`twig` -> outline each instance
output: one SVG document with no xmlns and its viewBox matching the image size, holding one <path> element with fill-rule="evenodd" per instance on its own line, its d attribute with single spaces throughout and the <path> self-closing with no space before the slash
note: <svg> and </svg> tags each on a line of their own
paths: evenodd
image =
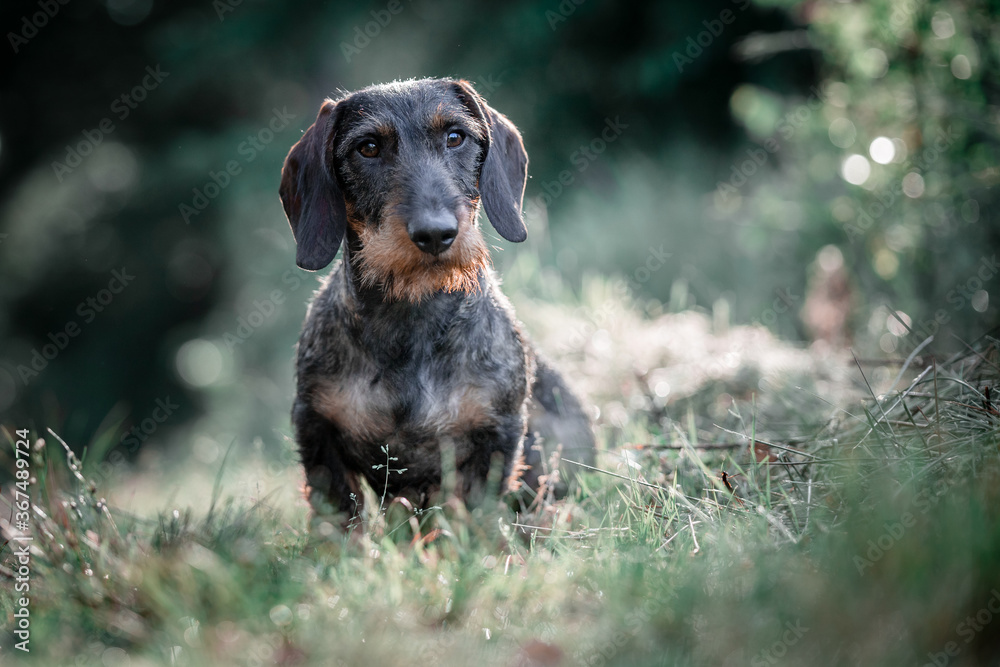
<svg viewBox="0 0 1000 667">
<path fill-rule="evenodd" d="M 883 420 L 888 420 L 888 417 L 881 403 L 875 394 L 863 371 L 852 349 L 852 356 L 855 360 L 864 381 L 871 395 L 882 414 Z M 893 437 L 893 443 L 896 444 L 895 435 L 892 429 L 891 425 L 889 425 L 889 429 L 890 433 Z"/>
<path fill-rule="evenodd" d="M 935 358 L 933 365 L 934 395 L 936 432 L 939 443 L 942 442 L 942 438 L 940 428 L 941 415 L 939 406 L 938 393 L 938 381 L 937 383 L 938 376 L 936 364 L 936 360 Z"/>
<path fill-rule="evenodd" d="M 777 449 L 810 458 L 816 459 L 820 459 L 820 457 L 816 455 L 779 444 L 763 440 L 759 438 L 754 438 L 755 442 Z M 717 424 L 713 424 L 716 428 L 737 436 L 749 439 L 749 437 L 736 431 L 728 429 Z"/>
<path fill-rule="evenodd" d="M 934 336 L 929 336 L 916 347 L 907 358 L 889 389 L 885 393 L 887 394 L 893 391 L 910 364 L 920 351 L 934 340 Z M 854 358 L 857 362 L 857 357 Z"/>
<path fill-rule="evenodd" d="M 677 450 L 681 450 L 685 449 L 690 445 L 678 444 L 640 443 L 627 443 L 624 447 L 646 447 L 658 449 Z M 746 443 L 730 443 L 701 444 L 690 446 L 695 449 L 716 450 L 737 449 L 746 446 Z"/>
<path fill-rule="evenodd" d="M 901 365 L 905 363 L 905 360 L 901 359 L 883 359 L 863 358 L 859 358 L 859 362 L 864 365 L 881 366 Z M 914 365 L 920 366 L 929 365 L 929 361 L 925 362 L 922 360 L 918 360 Z"/>
<path fill-rule="evenodd" d="M 813 479 L 811 477 L 808 482 L 807 492 L 806 507 L 806 512 L 805 523 L 803 529 L 803 534 L 808 528 L 810 516 L 811 504 L 811 499 L 813 483 Z"/>
<path fill-rule="evenodd" d="M 635 483 L 650 488 L 667 493 L 672 497 L 679 499 L 691 510 L 697 513 L 702 517 L 707 518 L 706 514 L 690 501 L 699 499 L 691 498 L 671 487 L 666 487 L 654 484 L 599 468 L 564 458 L 561 460 L 590 470 Z"/>
<path fill-rule="evenodd" d="M 991 366 L 996 370 L 1000 370 L 1000 366 L 999 366 L 991 361 L 958 336 L 953 333 L 951 335 L 958 340 L 976 356 L 981 360 Z"/>
</svg>

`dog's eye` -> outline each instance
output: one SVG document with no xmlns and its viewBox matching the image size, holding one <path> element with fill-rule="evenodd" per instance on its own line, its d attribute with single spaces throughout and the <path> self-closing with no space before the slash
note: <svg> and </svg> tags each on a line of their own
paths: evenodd
<svg viewBox="0 0 1000 667">
<path fill-rule="evenodd" d="M 379 147 L 375 141 L 368 140 L 360 143 L 357 149 L 362 156 L 368 158 L 373 158 L 378 156 L 380 152 Z"/>
<path fill-rule="evenodd" d="M 446 143 L 447 147 L 452 148 L 458 147 L 463 143 L 465 136 L 463 132 L 454 130 L 447 133 L 447 139 Z"/>
</svg>

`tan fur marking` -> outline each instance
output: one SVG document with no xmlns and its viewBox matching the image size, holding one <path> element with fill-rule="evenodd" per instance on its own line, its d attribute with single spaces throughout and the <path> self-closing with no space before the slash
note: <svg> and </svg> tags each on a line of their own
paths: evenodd
<svg viewBox="0 0 1000 667">
<path fill-rule="evenodd" d="M 444 114 L 448 106 L 444 103 L 439 104 L 435 114 L 431 118 L 429 122 L 430 128 L 438 132 L 442 132 L 454 123 L 451 117 Z"/>
<path fill-rule="evenodd" d="M 383 408 L 384 396 L 377 389 L 365 386 L 364 382 L 352 382 L 348 384 L 335 384 L 331 382 L 323 382 L 313 395 L 313 406 L 317 412 L 347 432 L 358 438 L 373 438 L 386 437 L 393 431 L 394 425 L 392 416 Z"/>
<path fill-rule="evenodd" d="M 374 230 L 366 226 L 357 231 L 361 240 L 362 248 L 358 255 L 361 283 L 367 287 L 379 286 L 391 300 L 406 300 L 417 303 L 436 291 L 454 291 L 473 292 L 478 289 L 478 273 L 490 263 L 489 252 L 480 230 L 471 220 L 475 209 L 468 208 L 460 220 L 458 234 L 449 249 L 435 257 L 421 251 L 409 238 L 405 220 L 391 212 L 395 205 L 391 203 L 385 207 L 387 212 L 379 229 Z"/>
<path fill-rule="evenodd" d="M 457 422 L 463 430 L 480 427 L 492 421 L 491 401 L 487 395 L 480 389 L 473 387 L 466 387 L 459 400 Z"/>
<path fill-rule="evenodd" d="M 426 415 L 426 422 L 432 424 L 439 433 L 448 433 L 455 436 L 460 436 L 475 428 L 489 424 L 492 420 L 491 400 L 483 389 L 467 385 L 449 395 L 436 396 L 427 404 Z"/>
</svg>

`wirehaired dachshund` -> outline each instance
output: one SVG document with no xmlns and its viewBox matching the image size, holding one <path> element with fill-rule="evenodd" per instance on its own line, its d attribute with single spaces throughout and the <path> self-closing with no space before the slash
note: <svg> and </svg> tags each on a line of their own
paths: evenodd
<svg viewBox="0 0 1000 667">
<path fill-rule="evenodd" d="M 280 197 L 296 243 L 296 264 L 312 272 L 329 266 L 342 246 L 344 253 L 310 304 L 297 349 L 297 390 L 292 417 L 312 507 L 320 516 L 340 513 L 348 524 L 363 508 L 362 479 L 381 497 L 404 496 L 417 506 L 426 506 L 442 487 L 443 473 L 455 472 L 453 492 L 467 500 L 481 493 L 493 465 L 505 487 L 538 489 L 542 481 L 556 487 L 556 476 L 544 475 L 543 459 L 559 445 L 567 458 L 592 464 L 594 456 L 593 431 L 580 402 L 558 373 L 534 352 L 492 270 L 489 249 L 477 219 L 481 203 L 495 231 L 507 241 L 522 242 L 527 234 L 521 211 L 528 159 L 519 132 L 509 120 L 489 106 L 467 81 L 427 78 L 376 85 L 323 103 L 315 122 L 289 151 L 281 174 Z"/>
</svg>

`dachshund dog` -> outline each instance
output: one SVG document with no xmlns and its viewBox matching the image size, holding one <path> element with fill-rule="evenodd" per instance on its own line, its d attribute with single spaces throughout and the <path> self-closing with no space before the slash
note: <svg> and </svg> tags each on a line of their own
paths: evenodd
<svg viewBox="0 0 1000 667">
<path fill-rule="evenodd" d="M 296 242 L 296 264 L 311 272 L 328 266 L 343 245 L 343 254 L 310 305 L 297 349 L 297 393 L 291 415 L 307 481 L 307 497 L 318 515 L 342 514 L 348 524 L 362 509 L 361 479 L 386 498 L 401 496 L 422 507 L 441 489 L 443 470 L 456 472 L 455 494 L 468 500 L 481 493 L 492 465 L 498 468 L 502 485 L 537 489 L 543 474 L 542 458 L 559 446 L 570 459 L 592 464 L 595 438 L 580 401 L 555 370 L 534 352 L 492 270 L 488 246 L 477 219 L 481 203 L 495 231 L 507 241 L 522 242 L 527 234 L 521 210 L 527 174 L 527 156 L 519 132 L 509 120 L 490 107 L 467 81 L 427 78 L 373 86 L 324 103 L 313 125 L 289 152 L 282 171 L 280 197 Z M 565 480 L 549 474 L 547 483 L 565 491 Z"/>
</svg>

